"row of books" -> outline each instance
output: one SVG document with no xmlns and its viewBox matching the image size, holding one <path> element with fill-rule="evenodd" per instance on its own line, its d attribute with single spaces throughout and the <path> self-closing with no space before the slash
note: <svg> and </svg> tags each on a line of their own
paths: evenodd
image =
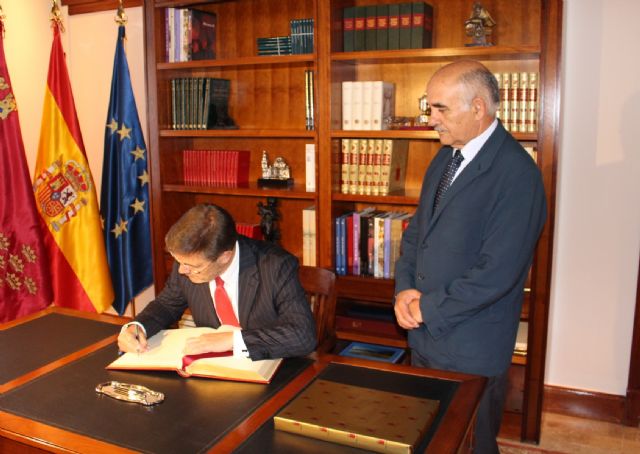
<svg viewBox="0 0 640 454">
<path fill-rule="evenodd" d="M 343 81 L 342 86 L 342 130 L 380 130 L 387 129 L 388 125 L 387 118 L 395 116 L 395 86 L 392 82 L 378 81 Z"/>
<path fill-rule="evenodd" d="M 381 139 L 341 139 L 341 167 L 340 186 L 342 194 L 352 194 L 380 196 L 385 196 L 395 191 L 404 190 L 409 143 L 409 140 Z"/>
<path fill-rule="evenodd" d="M 373 50 L 418 49 L 432 47 L 433 25 L 433 9 L 431 5 L 423 2 L 352 6 L 343 9 L 343 48 L 345 52 Z"/>
<path fill-rule="evenodd" d="M 228 115 L 228 101 L 230 93 L 230 80 L 224 79 L 201 77 L 174 78 L 170 81 L 171 87 L 171 129 L 224 129 L 235 128 L 235 125 Z"/>
<path fill-rule="evenodd" d="M 250 157 L 250 151 L 246 150 L 234 150 L 222 149 L 220 150 L 183 150 L 182 154 L 183 162 L 183 178 L 184 184 L 189 185 L 224 187 L 230 187 L 247 186 L 249 179 Z"/>
<path fill-rule="evenodd" d="M 182 62 L 195 60 L 216 59 L 216 40 L 217 18 L 216 14 L 193 9 L 165 7 L 165 46 L 167 62 Z"/>
<path fill-rule="evenodd" d="M 290 35 L 286 36 L 266 37 L 261 37 L 257 38 L 257 52 L 259 56 L 274 55 L 280 55 L 303 54 L 313 53 L 314 45 L 314 21 L 311 17 L 301 19 L 292 19 L 290 22 Z"/>
<path fill-rule="evenodd" d="M 506 72 L 502 73 L 493 73 L 497 80 L 500 91 L 501 104 L 497 113 L 506 129 L 513 132 L 537 132 L 538 102 L 538 73 L 534 72 Z"/>
<path fill-rule="evenodd" d="M 316 266 L 317 262 L 316 241 L 316 206 L 310 206 L 302 209 L 302 222 L 303 244 L 302 253 L 303 251 L 303 266 Z"/>
<path fill-rule="evenodd" d="M 393 278 L 396 262 L 400 255 L 400 248 L 402 233 L 406 228 L 412 215 L 405 212 L 378 211 L 373 207 L 368 207 L 362 210 L 346 213 L 335 218 L 335 270 L 337 275 L 366 275 L 378 278 Z"/>
</svg>

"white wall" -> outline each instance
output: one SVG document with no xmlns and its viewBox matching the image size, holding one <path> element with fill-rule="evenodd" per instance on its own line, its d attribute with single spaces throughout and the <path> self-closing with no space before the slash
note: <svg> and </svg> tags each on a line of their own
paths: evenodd
<svg viewBox="0 0 640 454">
<path fill-rule="evenodd" d="M 640 241 L 640 151 L 635 134 L 640 133 L 640 60 L 638 56 L 635 18 L 640 17 L 640 0 L 565 0 L 564 73 L 555 247 L 546 378 L 548 384 L 622 395 L 626 390 Z M 68 55 L 68 65 L 86 148 L 96 184 L 100 184 L 104 129 L 116 36 L 114 11 L 67 17 L 63 43 Z M 52 34 L 48 22 L 50 3 L 42 0 L 2 0 L 2 6 L 6 15 L 5 49 L 19 108 L 25 145 L 32 171 L 39 137 L 42 104 Z M 142 17 L 142 8 L 128 8 L 127 52 L 135 95 L 142 124 L 146 130 Z"/>
<path fill-rule="evenodd" d="M 637 19 L 640 15 L 640 2 L 636 0 L 565 0 L 563 87 L 555 249 L 546 376 L 545 383 L 620 395 L 626 394 L 640 245 L 640 150 L 638 136 L 640 132 L 640 60 L 638 56 Z"/>
</svg>

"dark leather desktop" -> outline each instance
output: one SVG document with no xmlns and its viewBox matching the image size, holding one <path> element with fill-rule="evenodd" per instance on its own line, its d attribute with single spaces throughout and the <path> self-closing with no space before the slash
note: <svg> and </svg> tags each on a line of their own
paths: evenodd
<svg viewBox="0 0 640 454">
<path fill-rule="evenodd" d="M 21 452 L 63 451 L 96 453 L 133 452 L 164 453 L 237 452 L 241 453 L 288 452 L 335 452 L 356 453 L 365 451 L 275 431 L 272 422 L 273 415 L 301 390 L 317 377 L 384 390 L 405 392 L 441 400 L 441 410 L 418 451 L 445 453 L 467 451 L 476 408 L 484 385 L 483 378 L 326 355 L 285 360 L 269 385 L 183 377 L 174 372 L 130 372 L 105 370 L 105 366 L 116 357 L 115 338 L 109 333 L 118 332 L 117 324 L 91 320 L 84 314 L 78 317 L 68 311 L 62 314 L 50 309 L 41 317 L 31 318 L 24 322 L 0 326 L 0 358 L 11 349 L 18 337 L 35 357 L 27 360 L 34 368 L 48 363 L 41 373 L 30 372 L 9 382 L 9 389 L 0 389 L 0 452 Z M 111 380 L 140 384 L 165 393 L 165 401 L 153 408 L 115 400 L 95 392 L 96 384 Z M 66 338 L 53 348 L 53 356 L 67 358 L 57 361 L 47 356 L 47 335 L 31 332 L 34 327 Z M 74 327 L 63 335 L 58 329 Z M 75 348 L 77 354 L 67 354 Z"/>
</svg>

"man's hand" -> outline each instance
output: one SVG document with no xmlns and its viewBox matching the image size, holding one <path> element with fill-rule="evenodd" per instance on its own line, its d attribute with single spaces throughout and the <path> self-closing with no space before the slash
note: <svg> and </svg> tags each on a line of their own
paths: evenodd
<svg viewBox="0 0 640 454">
<path fill-rule="evenodd" d="M 148 347 L 147 344 L 147 340 L 143 330 L 138 328 L 137 330 L 135 325 L 130 325 L 125 330 L 121 331 L 118 337 L 118 347 L 121 352 L 134 352 L 141 353 L 147 351 Z"/>
<path fill-rule="evenodd" d="M 221 332 L 204 334 L 197 337 L 188 338 L 183 353 L 186 355 L 194 355 L 212 352 L 224 352 L 233 350 L 233 332 Z"/>
<path fill-rule="evenodd" d="M 416 329 L 422 321 L 421 311 L 419 305 L 421 293 L 415 289 L 407 289 L 397 294 L 394 309 L 397 321 L 400 326 L 405 329 Z"/>
</svg>

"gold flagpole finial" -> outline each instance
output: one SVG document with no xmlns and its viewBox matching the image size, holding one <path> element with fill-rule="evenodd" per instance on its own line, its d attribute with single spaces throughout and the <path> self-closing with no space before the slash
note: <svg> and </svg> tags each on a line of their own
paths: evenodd
<svg viewBox="0 0 640 454">
<path fill-rule="evenodd" d="M 53 27 L 57 27 L 62 32 L 64 32 L 64 28 L 62 22 L 61 12 L 58 4 L 58 0 L 52 0 L 51 15 L 50 19 Z"/>
<path fill-rule="evenodd" d="M 120 25 L 124 25 L 127 23 L 128 19 L 125 13 L 124 7 L 123 4 L 123 0 L 119 0 L 119 4 L 118 6 L 117 13 L 114 20 Z"/>
</svg>

